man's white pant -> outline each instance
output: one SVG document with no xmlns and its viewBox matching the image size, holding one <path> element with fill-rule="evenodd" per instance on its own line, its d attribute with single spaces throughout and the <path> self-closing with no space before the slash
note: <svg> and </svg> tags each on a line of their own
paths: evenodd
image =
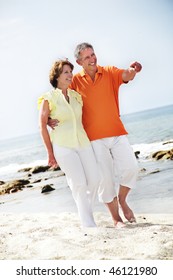
<svg viewBox="0 0 173 280">
<path fill-rule="evenodd" d="M 93 141 L 91 141 L 99 167 L 101 178 L 101 183 L 98 191 L 99 197 L 99 201 L 106 203 L 111 202 L 117 195 L 117 190 L 120 185 L 125 186 L 133 189 L 136 185 L 136 181 L 138 172 L 138 168 L 137 161 L 132 148 L 129 143 L 126 135 L 121 136 L 105 138 Z"/>
<path fill-rule="evenodd" d="M 96 226 L 93 216 L 93 207 L 97 193 L 99 185 L 100 179 L 99 174 L 98 167 L 94 153 L 91 145 L 86 147 L 78 148 L 71 148 L 61 147 L 54 144 L 53 147 L 55 157 L 62 171 L 65 173 L 68 184 L 72 192 L 73 197 L 76 203 L 78 211 L 82 226 L 91 227 Z"/>
</svg>

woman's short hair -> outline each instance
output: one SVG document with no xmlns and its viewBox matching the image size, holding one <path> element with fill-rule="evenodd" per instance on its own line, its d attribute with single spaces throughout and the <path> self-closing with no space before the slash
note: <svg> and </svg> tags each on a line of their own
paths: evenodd
<svg viewBox="0 0 173 280">
<path fill-rule="evenodd" d="M 57 88 L 57 78 L 59 77 L 63 70 L 63 66 L 65 65 L 69 65 L 72 71 L 74 67 L 72 63 L 67 60 L 59 60 L 55 62 L 52 67 L 49 74 L 49 80 L 51 84 L 54 88 Z"/>
</svg>

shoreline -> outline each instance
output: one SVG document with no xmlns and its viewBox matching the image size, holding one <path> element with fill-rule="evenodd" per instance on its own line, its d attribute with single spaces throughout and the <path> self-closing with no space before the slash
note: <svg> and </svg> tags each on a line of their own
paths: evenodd
<svg viewBox="0 0 173 280">
<path fill-rule="evenodd" d="M 57 178 L 49 178 L 46 183 L 53 183 L 55 190 L 47 193 L 42 194 L 39 182 L 35 187 L 11 194 L 0 195 L 1 202 L 5 202 L 0 204 L 1 210 L 0 217 L 1 221 L 0 232 L 0 260 L 126 260 L 173 260 L 173 214 L 172 191 L 168 182 L 172 180 L 172 171 L 170 168 L 169 177 L 167 173 L 162 172 L 142 177 L 138 182 L 138 187 L 130 193 L 128 200 L 129 205 L 133 209 L 138 224 L 130 224 L 126 222 L 120 210 L 120 214 L 127 225 L 125 228 L 117 229 L 113 226 L 112 220 L 105 206 L 97 201 L 95 207 L 94 212 L 97 228 L 89 228 L 81 229 L 76 207 L 72 197 L 71 192 L 65 180 L 65 176 L 60 176 Z M 155 186 L 156 175 L 159 185 Z M 166 185 L 161 185 L 162 180 Z"/>
<path fill-rule="evenodd" d="M 30 177 L 28 177 L 28 173 L 19 173 L 22 179 L 29 179 L 29 187 L 25 186 L 20 190 L 13 193 L 8 193 L 0 195 L 0 202 L 1 212 L 8 212 L 19 213 L 24 212 L 28 213 L 47 212 L 54 212 L 58 213 L 71 211 L 76 212 L 76 207 L 65 177 L 62 171 L 48 171 L 34 174 Z M 173 195 L 172 180 L 172 161 L 171 160 L 164 162 L 151 162 L 145 165 L 139 175 L 136 188 L 131 190 L 128 199 L 129 206 L 133 209 L 134 213 L 145 213 L 151 214 L 164 213 L 166 214 L 173 213 L 173 206 L 172 199 Z M 94 211 L 101 211 L 106 212 L 107 210 L 103 204 L 97 201 L 96 200 Z M 42 190 L 46 185 L 52 186 L 53 191 L 42 193 Z M 143 167 L 143 163 L 140 166 L 141 169 Z"/>
<path fill-rule="evenodd" d="M 173 206 L 172 199 L 173 195 L 172 180 L 172 160 L 139 162 L 139 166 L 140 172 L 136 189 L 132 190 L 128 198 L 129 205 L 133 210 L 138 224 L 130 224 L 126 222 L 126 227 L 121 229 L 116 229 L 113 225 L 112 220 L 104 204 L 96 202 L 94 212 L 97 228 L 93 228 L 81 229 L 74 201 L 64 175 L 61 171 L 47 171 L 30 175 L 28 172 L 17 173 L 16 179 L 29 179 L 31 187 L 25 187 L 21 190 L 12 193 L 8 193 L 0 195 L 0 204 L 1 210 L 0 217 L 1 221 L 0 232 L 0 260 L 173 260 Z M 47 184 L 52 185 L 55 190 L 45 193 L 41 192 L 42 188 Z"/>
</svg>

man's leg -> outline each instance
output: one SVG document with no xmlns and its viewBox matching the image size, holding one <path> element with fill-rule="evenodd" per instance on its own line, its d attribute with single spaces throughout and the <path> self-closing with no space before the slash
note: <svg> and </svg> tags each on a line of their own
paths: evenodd
<svg viewBox="0 0 173 280">
<path fill-rule="evenodd" d="M 130 222 L 134 222 L 136 221 L 132 210 L 131 210 L 126 201 L 127 196 L 129 192 L 131 189 L 127 187 L 123 186 L 120 186 L 118 198 L 120 206 L 121 206 L 123 213 L 126 219 Z"/>
<path fill-rule="evenodd" d="M 126 201 L 129 193 L 132 188 L 135 188 L 136 184 L 137 175 L 138 171 L 138 167 L 136 159 L 133 151 L 130 145 L 126 136 L 120 136 L 115 138 L 114 144 L 111 150 L 114 162 L 114 172 L 115 176 L 118 181 L 120 186 L 118 196 L 118 200 L 121 207 L 124 215 L 126 219 L 130 222 L 134 222 L 135 220 L 133 212 L 128 205 Z"/>
<path fill-rule="evenodd" d="M 105 138 L 107 139 L 102 139 L 93 141 L 91 142 L 93 147 L 98 164 L 101 178 L 101 181 L 100 186 L 98 192 L 99 196 L 99 200 L 105 204 L 109 211 L 112 217 L 115 226 L 118 227 L 123 227 L 124 225 L 121 218 L 119 214 L 119 210 L 117 196 L 114 184 L 113 163 L 112 157 L 110 153 L 109 144 L 109 138 Z"/>
<path fill-rule="evenodd" d="M 119 214 L 119 207 L 117 197 L 114 197 L 113 201 L 109 202 L 110 203 L 105 203 L 105 204 L 107 207 L 111 215 L 115 226 L 117 227 L 121 227 L 125 226 Z"/>
</svg>

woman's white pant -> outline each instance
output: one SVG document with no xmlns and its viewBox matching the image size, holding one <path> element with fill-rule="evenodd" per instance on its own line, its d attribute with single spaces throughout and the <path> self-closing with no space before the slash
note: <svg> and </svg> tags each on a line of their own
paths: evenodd
<svg viewBox="0 0 173 280">
<path fill-rule="evenodd" d="M 78 211 L 82 226 L 87 227 L 91 227 L 96 226 L 93 215 L 93 207 L 97 193 L 100 179 L 99 176 L 98 168 L 93 150 L 91 145 L 85 147 L 79 148 L 71 148 L 61 147 L 53 143 L 53 148 L 55 157 L 62 171 L 65 173 L 68 184 L 72 192 L 73 197 L 76 203 Z"/>
<path fill-rule="evenodd" d="M 125 186 L 133 189 L 136 185 L 136 181 L 138 172 L 138 168 L 137 161 L 132 148 L 129 143 L 126 135 L 121 136 L 105 138 L 93 141 L 91 141 L 97 160 L 100 172 L 101 178 L 101 182 L 98 193 L 99 195 L 99 199 L 101 202 L 108 203 L 112 201 L 117 195 L 117 190 L 120 185 Z"/>
</svg>

